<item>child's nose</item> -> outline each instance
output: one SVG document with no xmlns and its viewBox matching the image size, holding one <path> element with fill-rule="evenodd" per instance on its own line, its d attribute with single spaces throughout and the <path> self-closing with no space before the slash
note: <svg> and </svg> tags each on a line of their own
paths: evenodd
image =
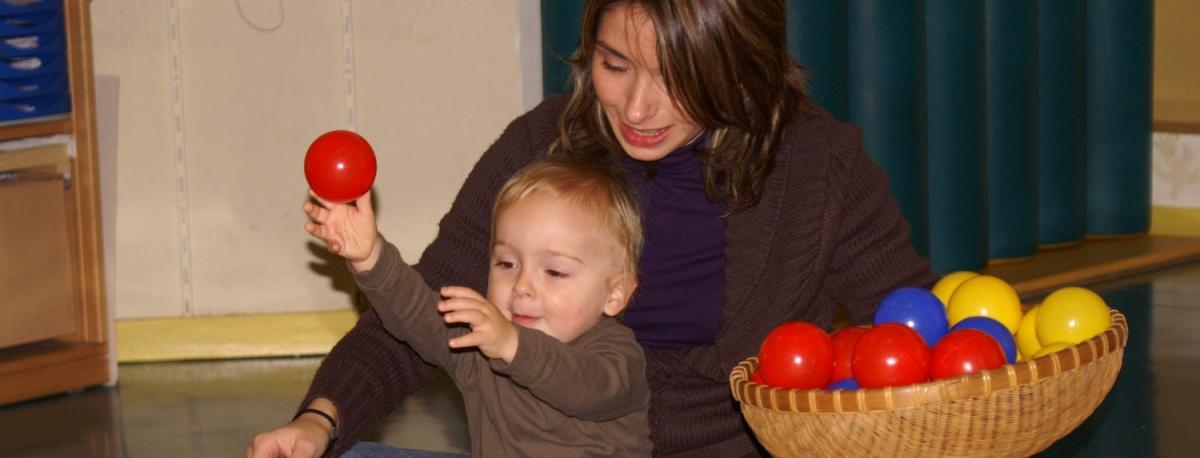
<svg viewBox="0 0 1200 458">
<path fill-rule="evenodd" d="M 513 288 L 514 296 L 518 298 L 528 298 L 533 296 L 534 291 L 531 275 L 523 271 L 518 276 L 517 280 L 514 284 Z"/>
</svg>

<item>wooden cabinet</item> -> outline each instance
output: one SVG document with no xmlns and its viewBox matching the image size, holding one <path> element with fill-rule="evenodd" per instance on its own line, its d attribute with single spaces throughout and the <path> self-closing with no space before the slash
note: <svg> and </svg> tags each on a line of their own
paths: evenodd
<svg viewBox="0 0 1200 458">
<path fill-rule="evenodd" d="M 63 25 L 65 30 L 67 68 L 72 109 L 67 115 L 0 126 L 0 141 L 65 134 L 71 137 L 74 154 L 65 146 L 38 147 L 14 152 L 0 152 L 0 173 L 10 172 L 21 178 L 0 183 L 0 269 L 0 387 L 0 405 L 115 381 L 104 281 L 96 139 L 89 0 L 62 0 Z"/>
</svg>

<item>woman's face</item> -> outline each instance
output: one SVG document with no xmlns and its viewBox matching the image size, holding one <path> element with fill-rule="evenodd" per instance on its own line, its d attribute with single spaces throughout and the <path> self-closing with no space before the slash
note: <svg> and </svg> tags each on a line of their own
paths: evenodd
<svg viewBox="0 0 1200 458">
<path fill-rule="evenodd" d="M 635 7 L 619 6 L 602 13 L 598 24 L 596 44 L 591 63 L 594 90 L 613 131 L 626 154 L 638 160 L 653 161 L 662 158 L 699 135 L 703 129 L 678 108 L 667 90 L 659 68 L 654 25 L 647 15 Z"/>
</svg>

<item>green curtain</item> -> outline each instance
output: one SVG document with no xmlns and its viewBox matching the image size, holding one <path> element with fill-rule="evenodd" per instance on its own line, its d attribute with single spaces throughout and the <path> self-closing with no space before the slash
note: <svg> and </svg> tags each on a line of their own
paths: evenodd
<svg viewBox="0 0 1200 458">
<path fill-rule="evenodd" d="M 1143 233 L 1149 231 L 1150 219 L 1152 61 L 1153 55 L 1153 2 L 1148 0 L 1091 0 L 1086 3 L 1085 38 L 1085 100 L 1086 114 L 1085 139 L 1086 231 L 1088 235 L 1123 235 Z"/>
<path fill-rule="evenodd" d="M 1085 231 L 1083 152 L 1083 0 L 1038 0 L 1037 5 L 1037 116 L 1038 244 L 1049 246 L 1069 244 L 1081 241 Z"/>
<path fill-rule="evenodd" d="M 540 4 L 541 11 L 543 95 L 548 96 L 560 93 L 570 92 L 570 77 L 571 69 L 568 60 L 577 47 L 580 35 L 580 23 L 585 0 L 542 0 Z"/>
<path fill-rule="evenodd" d="M 910 3 L 891 0 L 848 0 L 847 79 L 848 118 L 862 128 L 864 147 L 873 159 L 888 175 L 891 191 L 912 228 L 911 240 L 920 253 L 927 254 L 929 242 L 927 230 L 925 191 L 923 160 L 919 148 L 919 115 L 920 47 L 919 11 Z"/>
<path fill-rule="evenodd" d="M 829 111 L 836 119 L 848 120 L 847 95 L 847 4 L 845 0 L 789 0 L 787 4 L 787 37 L 789 50 L 795 59 L 806 68 L 808 87 L 815 103 Z"/>
<path fill-rule="evenodd" d="M 923 105 L 928 195 L 929 257 L 934 271 L 944 273 L 959 270 L 980 270 L 987 264 L 987 176 L 985 147 L 986 111 L 984 85 L 984 0 L 924 0 L 925 31 Z"/>
<path fill-rule="evenodd" d="M 986 80 L 987 219 L 988 253 L 990 259 L 1015 259 L 1033 256 L 1037 249 L 1037 200 L 1035 99 L 1036 95 L 1036 21 L 1037 5 L 1035 0 L 986 0 L 985 12 Z"/>
</svg>

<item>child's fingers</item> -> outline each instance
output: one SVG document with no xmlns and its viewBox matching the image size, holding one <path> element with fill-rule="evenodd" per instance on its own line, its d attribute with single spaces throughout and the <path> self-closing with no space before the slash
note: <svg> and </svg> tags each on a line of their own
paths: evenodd
<svg viewBox="0 0 1200 458">
<path fill-rule="evenodd" d="M 373 209 L 371 205 L 371 192 L 369 189 L 367 192 L 355 200 L 355 207 L 361 212 L 366 215 L 373 216 Z"/>
<path fill-rule="evenodd" d="M 480 333 L 472 331 L 466 334 L 449 340 L 448 344 L 450 348 L 458 348 L 477 347 L 482 343 L 483 339 Z"/>
<path fill-rule="evenodd" d="M 483 322 L 487 319 L 485 313 L 477 307 L 451 307 L 443 316 L 444 323 L 452 323 L 467 324 L 473 327 Z"/>
<path fill-rule="evenodd" d="M 486 302 L 486 299 L 478 292 L 468 287 L 460 286 L 445 286 L 441 288 L 440 293 L 443 297 L 450 298 L 456 298 L 469 299 L 477 301 Z"/>
<path fill-rule="evenodd" d="M 309 196 L 316 201 L 320 203 L 322 207 L 328 208 L 334 204 L 320 197 L 311 189 L 309 189 Z"/>
</svg>

